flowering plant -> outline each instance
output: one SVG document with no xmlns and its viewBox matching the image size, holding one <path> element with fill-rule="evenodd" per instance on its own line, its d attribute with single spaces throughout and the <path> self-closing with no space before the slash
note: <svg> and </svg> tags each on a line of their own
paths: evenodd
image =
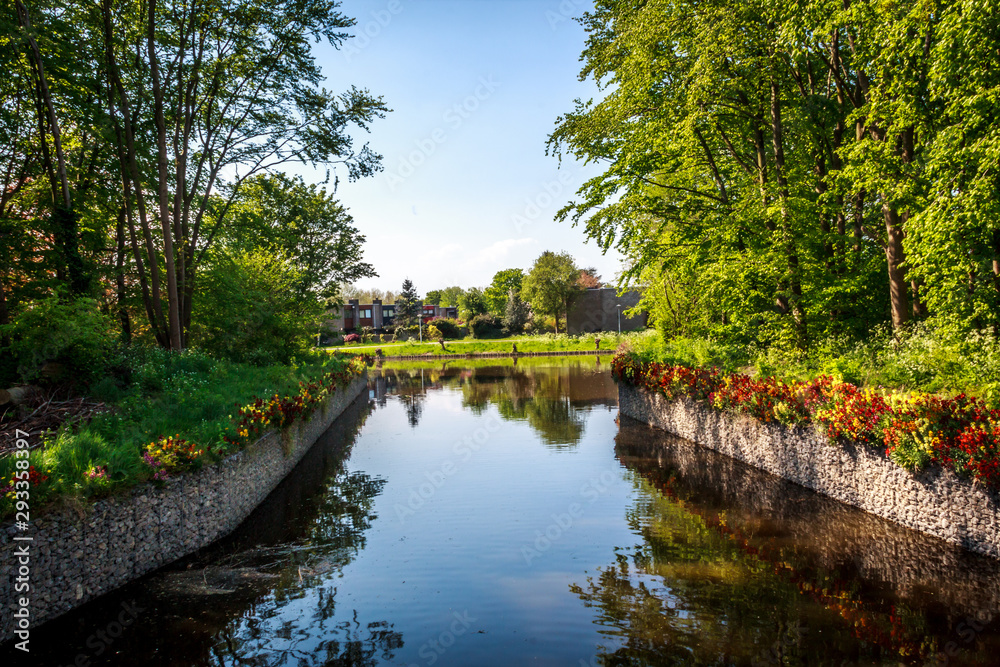
<svg viewBox="0 0 1000 667">
<path fill-rule="evenodd" d="M 24 478 L 18 479 L 18 470 L 10 473 L 9 477 L 4 480 L 0 480 L 0 497 L 4 497 L 10 500 L 15 500 L 17 488 L 16 481 L 24 481 Z M 27 481 L 30 487 L 38 487 L 50 478 L 36 469 L 34 465 L 30 465 L 27 471 L 28 475 Z"/>
<path fill-rule="evenodd" d="M 162 438 L 145 446 L 142 454 L 145 464 L 154 470 L 153 480 L 160 481 L 167 479 L 170 473 L 194 467 L 205 455 L 205 450 L 194 443 L 180 438 L 178 434 Z"/>
<path fill-rule="evenodd" d="M 359 374 L 363 359 L 352 360 L 347 368 L 326 373 L 317 380 L 309 383 L 300 382 L 298 394 L 282 397 L 277 394 L 268 399 L 257 397 L 249 404 L 242 406 L 237 405 L 238 411 L 237 416 L 233 421 L 233 430 L 222 437 L 227 444 L 238 446 L 246 445 L 269 428 L 287 428 L 297 419 L 306 417 L 339 387 L 347 386 Z"/>
</svg>

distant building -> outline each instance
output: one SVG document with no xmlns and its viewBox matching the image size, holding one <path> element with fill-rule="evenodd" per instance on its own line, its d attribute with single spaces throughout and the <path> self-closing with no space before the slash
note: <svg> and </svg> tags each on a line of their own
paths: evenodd
<svg viewBox="0 0 1000 667">
<path fill-rule="evenodd" d="M 625 312 L 635 307 L 641 299 L 639 290 L 629 290 L 619 297 L 615 288 L 593 288 L 585 291 L 574 298 L 568 310 L 566 330 L 570 334 L 578 334 L 599 331 L 615 332 L 642 329 L 647 326 L 648 314 L 644 312 L 634 317 L 627 317 Z"/>
<path fill-rule="evenodd" d="M 383 305 L 380 299 L 374 300 L 372 304 L 360 304 L 358 299 L 352 299 L 342 307 L 339 320 L 335 320 L 341 330 L 347 333 L 361 330 L 367 327 L 381 333 L 393 326 L 396 315 L 396 305 Z M 446 307 L 421 304 L 421 320 L 425 324 L 436 318 L 457 318 L 458 314 L 457 307 L 450 306 Z"/>
</svg>

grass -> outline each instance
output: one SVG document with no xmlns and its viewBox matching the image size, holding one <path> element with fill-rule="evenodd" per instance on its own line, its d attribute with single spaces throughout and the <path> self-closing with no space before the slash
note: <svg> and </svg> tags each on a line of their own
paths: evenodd
<svg viewBox="0 0 1000 667">
<path fill-rule="evenodd" d="M 446 340 L 444 350 L 438 342 L 424 342 L 412 341 L 391 343 L 349 344 L 325 349 L 350 354 L 373 354 L 376 349 L 381 349 L 386 356 L 436 355 L 504 352 L 509 353 L 515 343 L 519 353 L 540 352 L 563 352 L 592 351 L 596 349 L 595 341 L 600 338 L 600 349 L 614 351 L 620 344 L 635 340 L 646 332 L 629 332 L 621 334 L 602 332 L 573 336 L 565 334 L 544 334 L 497 339 L 480 339 Z"/>
<path fill-rule="evenodd" d="M 44 438 L 44 447 L 31 451 L 28 462 L 46 479 L 31 489 L 32 507 L 58 496 L 88 497 L 110 494 L 150 478 L 153 471 L 142 458 L 143 447 L 165 436 L 175 435 L 206 448 L 206 461 L 218 460 L 234 449 L 222 439 L 231 427 L 238 408 L 251 402 L 256 397 L 296 394 L 300 381 L 310 381 L 329 371 L 344 368 L 348 361 L 327 355 L 315 355 L 294 365 L 271 365 L 262 367 L 217 360 L 195 350 L 177 354 L 156 349 L 137 349 L 129 352 L 125 361 L 130 377 L 126 387 L 108 377 L 91 387 L 91 396 L 108 403 L 111 412 L 99 415 L 85 425 L 66 425 L 57 432 Z M 6 486 L 15 470 L 15 457 L 0 457 L 0 487 Z M 13 492 L 0 499 L 0 517 L 9 514 Z"/>
<path fill-rule="evenodd" d="M 577 356 L 567 357 L 545 356 L 547 357 L 527 357 L 515 359 L 511 357 L 503 358 L 457 359 L 451 360 L 447 359 L 435 360 L 431 358 L 424 360 L 387 360 L 380 366 L 376 366 L 375 371 L 379 368 L 387 370 L 420 370 L 441 371 L 445 369 L 469 369 L 503 367 L 511 368 L 544 367 L 560 367 L 581 366 L 592 368 L 596 366 L 595 358 L 586 356 Z M 600 368 L 610 368 L 610 356 L 603 356 L 600 364 Z"/>
</svg>

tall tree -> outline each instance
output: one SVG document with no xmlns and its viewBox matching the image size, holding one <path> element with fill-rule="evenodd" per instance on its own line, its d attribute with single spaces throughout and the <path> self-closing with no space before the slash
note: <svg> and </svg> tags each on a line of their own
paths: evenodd
<svg viewBox="0 0 1000 667">
<path fill-rule="evenodd" d="M 243 249 L 262 248 L 279 249 L 301 269 L 300 291 L 325 299 L 340 300 L 339 288 L 341 284 L 377 275 L 371 265 L 363 260 L 364 235 L 360 233 L 346 209 L 324 188 L 306 184 L 301 177 L 292 178 L 282 174 L 262 174 L 247 181 L 231 209 L 232 225 L 221 235 L 222 243 Z M 376 298 L 383 298 L 380 291 Z"/>
<path fill-rule="evenodd" d="M 107 98 L 123 190 L 132 205 L 126 210 L 131 240 L 140 234 L 145 243 L 131 242 L 143 283 L 148 272 L 150 288 L 143 291 L 153 327 L 172 349 L 183 349 L 191 318 L 191 302 L 197 270 L 222 228 L 229 223 L 231 208 L 246 180 L 291 162 L 344 165 L 351 181 L 380 170 L 380 157 L 365 146 L 355 151 L 350 130 L 365 129 L 388 111 L 381 100 L 356 87 L 339 96 L 319 87 L 322 75 L 311 46 L 322 39 L 337 48 L 354 22 L 336 10 L 340 4 L 333 0 L 310 0 L 276 3 L 259 0 L 241 0 L 221 5 L 212 1 L 102 0 L 101 11 L 108 77 Z M 161 278 L 166 277 L 166 324 L 161 314 Z"/>
<path fill-rule="evenodd" d="M 520 292 L 525 274 L 520 268 L 512 268 L 498 271 L 494 276 L 490 285 L 482 292 L 488 312 L 499 318 L 503 319 L 509 295 L 512 290 Z"/>
<path fill-rule="evenodd" d="M 411 280 L 408 278 L 403 281 L 401 292 L 396 297 L 395 321 L 397 325 L 407 327 L 416 325 L 421 314 L 421 305 L 418 294 Z"/>
<path fill-rule="evenodd" d="M 555 329 L 558 334 L 560 316 L 567 312 L 572 297 L 582 290 L 578 282 L 580 269 L 575 265 L 573 258 L 567 253 L 556 253 L 547 250 L 535 260 L 532 268 L 525 278 L 522 292 L 524 299 L 530 303 L 533 311 L 539 314 L 552 316 L 555 321 Z"/>
<path fill-rule="evenodd" d="M 458 301 L 459 313 L 462 318 L 468 321 L 477 316 L 485 314 L 489 312 L 488 303 L 483 290 L 479 288 L 472 287 L 462 293 Z"/>
</svg>

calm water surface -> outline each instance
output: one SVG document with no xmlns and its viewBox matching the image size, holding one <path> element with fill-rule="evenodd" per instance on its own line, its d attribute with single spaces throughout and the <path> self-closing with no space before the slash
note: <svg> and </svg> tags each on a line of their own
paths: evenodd
<svg viewBox="0 0 1000 667">
<path fill-rule="evenodd" d="M 553 366 L 445 367 L 374 371 L 368 400 L 361 399 L 324 437 L 297 469 L 234 535 L 217 545 L 33 631 L 31 661 L 46 665 L 90 664 L 263 666 L 364 665 L 747 665 L 1000 664 L 1000 565 L 872 517 L 623 418 L 618 422 L 615 387 L 604 364 L 589 359 Z M 123 605 L 138 617 L 113 638 Z M 7 646 L 3 664 L 28 664 Z"/>
</svg>

